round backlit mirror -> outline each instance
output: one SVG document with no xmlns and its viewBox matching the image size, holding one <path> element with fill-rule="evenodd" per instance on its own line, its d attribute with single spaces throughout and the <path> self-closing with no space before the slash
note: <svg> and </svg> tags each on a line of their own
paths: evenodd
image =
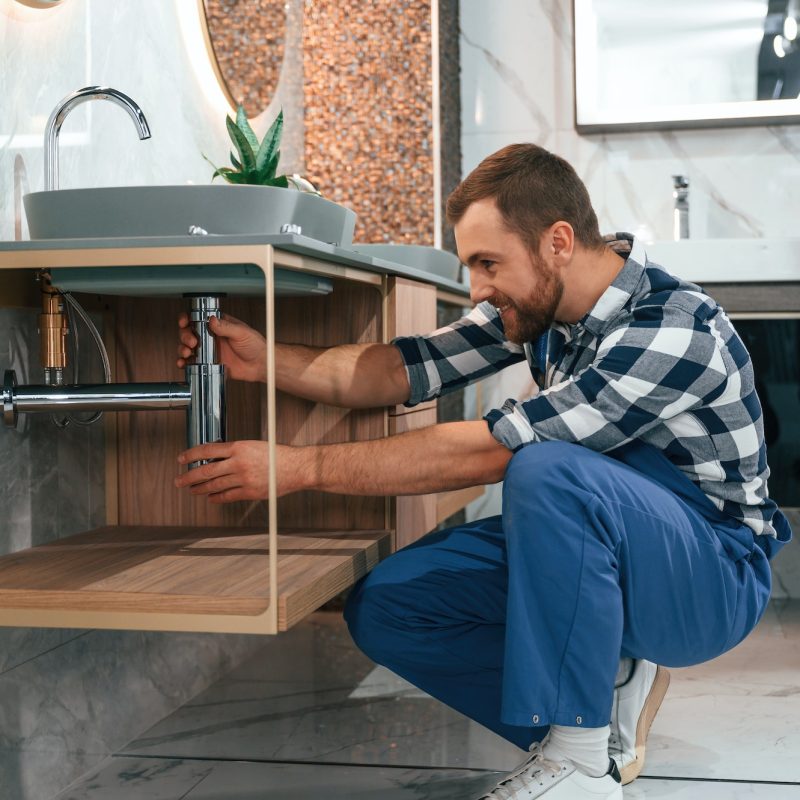
<svg viewBox="0 0 800 800">
<path fill-rule="evenodd" d="M 249 117 L 256 117 L 267 108 L 276 90 L 284 58 L 286 22 L 286 0 L 198 0 L 205 23 L 209 49 L 220 82 L 232 106 L 243 105 Z"/>
<path fill-rule="evenodd" d="M 28 6 L 34 8 L 49 8 L 59 4 L 63 0 L 17 0 L 20 4 Z"/>
</svg>

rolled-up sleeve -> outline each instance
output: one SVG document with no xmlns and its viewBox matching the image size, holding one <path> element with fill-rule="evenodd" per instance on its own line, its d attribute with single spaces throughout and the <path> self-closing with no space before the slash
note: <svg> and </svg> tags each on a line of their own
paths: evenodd
<svg viewBox="0 0 800 800">
<path fill-rule="evenodd" d="M 411 391 L 406 406 L 410 407 L 458 389 L 483 377 L 525 359 L 523 347 L 506 340 L 500 317 L 493 305 L 483 302 L 460 320 L 426 335 L 398 337 L 390 342 L 398 347 L 404 361 Z"/>
<path fill-rule="evenodd" d="M 717 337 L 708 322 L 676 306 L 648 306 L 636 312 L 630 324 L 611 330 L 601 342 L 593 362 L 580 372 L 524 401 L 508 400 L 501 408 L 493 410 L 485 416 L 494 437 L 513 452 L 532 442 L 554 440 L 578 443 L 600 452 L 608 451 L 640 436 L 649 429 L 714 399 L 724 392 L 728 379 L 728 372 Z"/>
</svg>

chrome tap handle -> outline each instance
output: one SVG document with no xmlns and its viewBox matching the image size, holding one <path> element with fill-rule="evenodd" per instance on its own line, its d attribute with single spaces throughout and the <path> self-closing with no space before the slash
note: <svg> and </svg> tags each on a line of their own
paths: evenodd
<svg viewBox="0 0 800 800">
<path fill-rule="evenodd" d="M 683 175 L 673 175 L 673 197 L 674 201 L 673 214 L 673 238 L 677 240 L 689 239 L 689 181 L 687 177 Z"/>
<path fill-rule="evenodd" d="M 55 107 L 48 120 L 45 130 L 45 162 L 44 166 L 45 190 L 58 190 L 59 178 L 58 140 L 63 122 L 72 109 L 85 102 L 92 100 L 109 100 L 120 106 L 128 113 L 135 125 L 140 139 L 143 140 L 151 137 L 150 129 L 144 114 L 136 102 L 118 90 L 109 87 L 89 86 L 78 90 L 63 98 Z"/>
</svg>

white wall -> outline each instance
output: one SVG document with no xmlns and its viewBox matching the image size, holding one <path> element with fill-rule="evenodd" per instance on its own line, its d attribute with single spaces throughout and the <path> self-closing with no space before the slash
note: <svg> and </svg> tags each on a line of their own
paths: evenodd
<svg viewBox="0 0 800 800">
<path fill-rule="evenodd" d="M 533 141 L 566 157 L 586 182 L 604 230 L 634 230 L 647 225 L 655 239 L 671 239 L 672 173 L 689 174 L 691 182 L 691 224 L 693 237 L 764 237 L 797 235 L 795 218 L 800 199 L 800 126 L 770 126 L 699 131 L 635 133 L 580 136 L 574 131 L 571 4 L 565 0 L 461 0 L 462 124 L 463 170 L 466 175 L 484 156 L 513 141 Z"/>
<path fill-rule="evenodd" d="M 571 3 L 566 0 L 461 0 L 462 130 L 463 174 L 467 174 L 486 156 L 512 142 L 533 141 L 569 160 L 587 185 L 604 232 L 627 230 L 654 239 L 672 238 L 672 174 L 687 174 L 690 179 L 690 222 L 692 237 L 782 237 L 799 235 L 796 221 L 800 200 L 800 126 L 775 126 L 697 131 L 634 133 L 579 136 L 574 129 L 574 105 Z M 530 380 L 523 365 L 514 373 L 483 385 L 484 406 L 497 407 L 508 397 L 523 393 Z M 470 518 L 499 513 L 501 497 L 495 488 L 469 508 Z"/>
<path fill-rule="evenodd" d="M 29 238 L 15 198 L 15 186 L 23 192 L 43 190 L 43 135 L 46 122 L 55 104 L 72 91 L 88 85 L 109 85 L 132 97 L 142 107 L 152 131 L 152 139 L 140 142 L 126 112 L 108 102 L 89 102 L 73 110 L 62 127 L 60 154 L 60 188 L 123 185 L 209 183 L 213 169 L 202 158 L 203 152 L 218 165 L 226 165 L 229 146 L 224 120 L 228 107 L 212 75 L 199 27 L 197 0 L 66 0 L 54 9 L 31 9 L 11 0 L 0 0 L 0 240 L 14 239 L 21 222 L 21 238 Z M 284 141 L 284 168 L 293 152 L 286 152 L 291 137 L 288 131 Z M 264 112 L 265 123 L 272 113 L 272 108 Z"/>
</svg>

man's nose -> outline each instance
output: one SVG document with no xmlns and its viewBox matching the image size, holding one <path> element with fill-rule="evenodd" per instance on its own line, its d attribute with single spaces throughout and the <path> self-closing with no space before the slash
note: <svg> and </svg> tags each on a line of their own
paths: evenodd
<svg viewBox="0 0 800 800">
<path fill-rule="evenodd" d="M 470 295 L 472 303 L 476 305 L 492 297 L 493 293 L 493 289 L 490 283 L 473 272 L 470 276 Z"/>
</svg>

